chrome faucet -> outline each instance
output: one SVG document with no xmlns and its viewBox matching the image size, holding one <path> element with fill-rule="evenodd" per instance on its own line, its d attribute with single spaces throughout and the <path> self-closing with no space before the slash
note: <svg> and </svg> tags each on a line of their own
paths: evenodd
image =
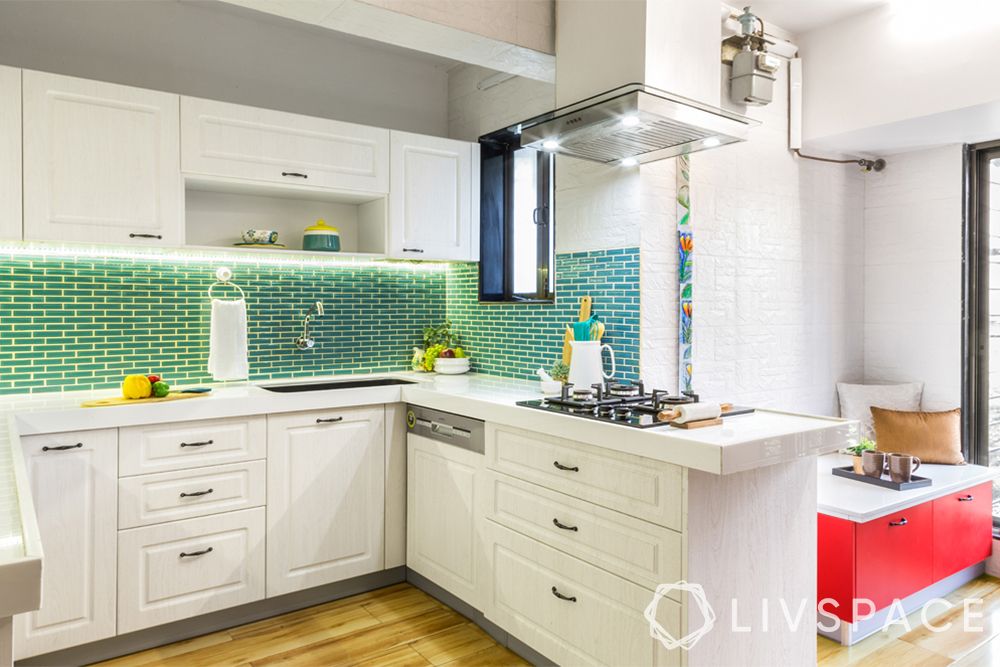
<svg viewBox="0 0 1000 667">
<path fill-rule="evenodd" d="M 316 317 L 320 317 L 324 315 L 324 308 L 322 302 L 318 301 L 311 305 L 304 318 L 302 335 L 295 338 L 294 342 L 297 348 L 301 350 L 310 349 L 314 347 L 315 341 L 310 335 L 309 329 L 311 320 Z"/>
</svg>

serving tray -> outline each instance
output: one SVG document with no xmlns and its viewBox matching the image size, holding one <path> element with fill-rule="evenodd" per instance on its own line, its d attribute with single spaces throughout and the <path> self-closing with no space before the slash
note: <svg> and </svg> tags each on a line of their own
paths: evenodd
<svg viewBox="0 0 1000 667">
<path fill-rule="evenodd" d="M 854 472 L 853 466 L 845 466 L 843 467 L 834 467 L 832 470 L 833 475 L 842 477 L 874 485 L 899 491 L 909 490 L 929 486 L 932 484 L 932 479 L 915 475 L 911 475 L 911 481 L 907 482 L 894 482 L 890 479 L 882 478 L 876 478 L 865 475 L 860 475 Z"/>
</svg>

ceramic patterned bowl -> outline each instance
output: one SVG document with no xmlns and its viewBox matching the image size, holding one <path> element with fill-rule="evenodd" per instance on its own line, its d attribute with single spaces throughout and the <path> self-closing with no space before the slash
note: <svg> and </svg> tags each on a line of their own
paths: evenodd
<svg viewBox="0 0 1000 667">
<path fill-rule="evenodd" d="M 271 230 L 260 230 L 250 229 L 242 232 L 242 238 L 245 243 L 262 244 L 276 244 L 278 239 L 278 235 L 277 231 Z"/>
</svg>

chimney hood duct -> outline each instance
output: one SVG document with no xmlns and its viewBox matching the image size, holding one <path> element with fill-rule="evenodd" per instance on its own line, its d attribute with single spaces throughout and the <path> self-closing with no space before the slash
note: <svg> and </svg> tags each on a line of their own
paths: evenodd
<svg viewBox="0 0 1000 667">
<path fill-rule="evenodd" d="M 507 129 L 509 133 L 520 135 L 520 145 L 600 163 L 646 163 L 746 140 L 751 127 L 759 125 L 758 121 L 638 83 L 631 83 L 524 121 Z"/>
</svg>

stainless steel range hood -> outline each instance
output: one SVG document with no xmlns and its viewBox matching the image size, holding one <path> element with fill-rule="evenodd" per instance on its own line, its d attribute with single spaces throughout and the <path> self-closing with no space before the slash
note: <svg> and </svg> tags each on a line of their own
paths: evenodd
<svg viewBox="0 0 1000 667">
<path fill-rule="evenodd" d="M 632 83 L 524 121 L 508 129 L 520 135 L 520 145 L 601 163 L 644 163 L 746 140 L 750 128 L 759 125 L 758 121 L 644 85 Z"/>
</svg>

